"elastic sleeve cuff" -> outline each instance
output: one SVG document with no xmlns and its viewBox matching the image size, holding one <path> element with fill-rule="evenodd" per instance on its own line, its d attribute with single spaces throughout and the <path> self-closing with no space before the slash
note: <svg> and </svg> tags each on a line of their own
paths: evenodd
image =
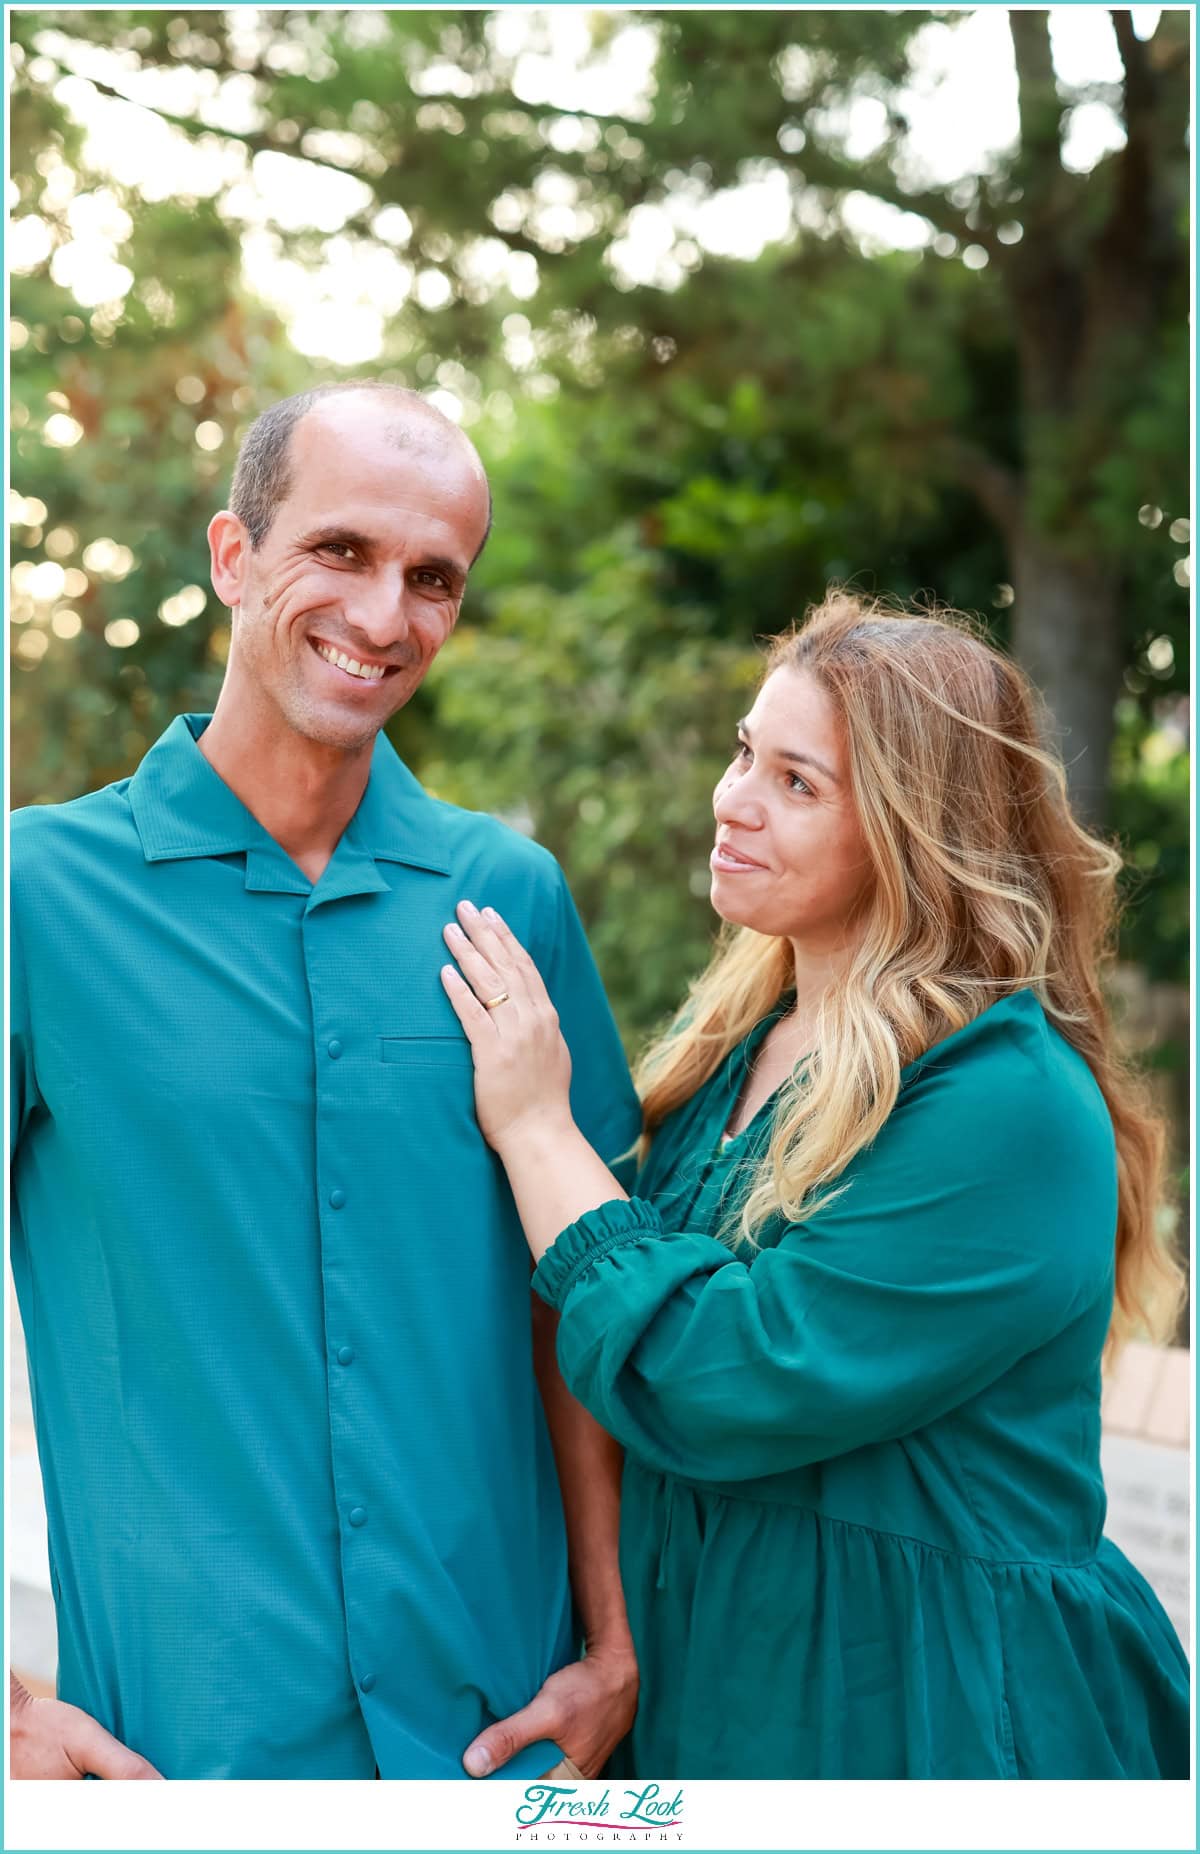
<svg viewBox="0 0 1200 1854">
<path fill-rule="evenodd" d="M 613 1200 L 589 1211 L 562 1231 L 542 1257 L 532 1276 L 532 1287 L 551 1307 L 561 1310 L 572 1288 L 585 1270 L 615 1248 L 625 1246 L 648 1234 L 661 1234 L 663 1227 L 658 1211 L 644 1199 L 632 1198 L 628 1200 Z"/>
</svg>

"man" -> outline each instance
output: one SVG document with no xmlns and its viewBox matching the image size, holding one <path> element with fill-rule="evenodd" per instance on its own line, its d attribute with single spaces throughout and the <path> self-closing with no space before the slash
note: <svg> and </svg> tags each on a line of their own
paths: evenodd
<svg viewBox="0 0 1200 1854">
<path fill-rule="evenodd" d="M 13 1775 L 124 1778 L 428 1778 L 543 1774 L 564 1757 L 594 1775 L 633 1717 L 637 1677 L 616 1566 L 618 1450 L 564 1390 L 553 1360 L 553 1331 L 531 1315 L 528 1260 L 503 1175 L 475 1126 L 470 1052 L 439 983 L 444 929 L 461 899 L 500 907 L 546 970 L 574 1056 L 577 1118 L 601 1151 L 616 1156 L 635 1138 L 639 1118 L 615 1031 L 562 875 L 549 855 L 492 820 L 430 800 L 379 732 L 417 688 L 452 629 L 491 515 L 485 474 L 469 440 L 417 395 L 367 382 L 300 395 L 263 413 L 242 446 L 231 503 L 209 526 L 213 587 L 233 614 L 228 670 L 214 715 L 177 717 L 131 778 L 67 805 L 29 809 L 13 817 L 13 1265 L 28 1346 L 59 1628 L 59 1700 L 35 1701 L 14 1684 Z M 587 1655 L 578 1661 L 566 1545 Z M 562 1501 L 533 1368 L 533 1352 L 561 1475 Z"/>
</svg>

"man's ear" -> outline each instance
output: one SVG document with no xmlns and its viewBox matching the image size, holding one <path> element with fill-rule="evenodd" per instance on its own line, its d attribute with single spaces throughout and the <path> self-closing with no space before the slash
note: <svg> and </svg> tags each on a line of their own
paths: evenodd
<svg viewBox="0 0 1200 1854">
<path fill-rule="evenodd" d="M 213 517 L 207 531 L 210 550 L 211 580 L 215 592 L 221 603 L 232 610 L 241 604 L 247 563 L 251 547 L 248 531 L 238 517 L 228 510 L 221 510 Z"/>
</svg>

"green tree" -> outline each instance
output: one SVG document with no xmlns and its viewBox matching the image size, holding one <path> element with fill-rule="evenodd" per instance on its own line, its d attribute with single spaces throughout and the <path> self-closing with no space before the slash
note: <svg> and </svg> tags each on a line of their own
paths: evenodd
<svg viewBox="0 0 1200 1854">
<path fill-rule="evenodd" d="M 493 470 L 498 522 L 447 660 L 393 730 L 402 749 L 448 796 L 525 818 L 568 864 L 628 1028 L 642 1028 L 675 999 L 712 926 L 701 887 L 711 787 L 754 662 L 753 638 L 784 626 L 832 578 L 984 610 L 1044 686 L 1063 726 L 1078 801 L 1099 818 L 1112 761 L 1111 814 L 1139 870 L 1125 944 L 1150 966 L 1176 974 L 1185 958 L 1184 766 L 1161 723 L 1186 686 L 1186 404 L 1186 16 L 1166 12 L 1145 43 L 1115 14 L 1124 83 L 1084 95 L 1054 78 L 1044 13 L 1013 14 L 1022 134 L 990 168 L 936 188 L 914 177 L 905 142 L 906 90 L 929 14 L 732 11 L 594 16 L 595 51 L 632 24 L 654 31 L 654 79 L 622 115 L 533 100 L 516 51 L 490 14 L 407 11 L 218 13 L 168 9 L 14 14 L 13 218 L 46 227 L 45 255 L 14 278 L 14 484 L 19 496 L 15 797 L 57 799 L 129 770 L 172 711 L 209 705 L 219 678 L 226 619 L 207 591 L 203 527 L 224 489 L 239 429 L 258 406 L 324 372 L 303 361 L 239 278 L 239 190 L 260 155 L 291 155 L 355 178 L 361 199 L 336 234 L 279 225 L 271 235 L 298 264 L 387 245 L 432 286 L 387 320 L 379 372 L 457 394 Z M 230 167 L 208 194 L 161 202 L 95 168 L 61 85 L 74 72 L 112 103 L 165 73 L 189 82 L 150 101 L 194 147 L 224 149 Z M 791 229 L 752 262 L 707 252 L 688 218 L 725 189 L 772 173 L 785 177 Z M 81 307 L 62 263 L 81 199 L 126 216 L 115 250 L 133 280 L 113 301 Z M 1125 143 L 1085 176 L 1063 165 L 1069 111 L 1098 99 L 1122 119 Z M 924 219 L 934 245 L 868 252 L 851 228 L 860 194 Z M 874 153 L 851 160 L 839 122 L 865 97 L 880 123 Z M 658 262 L 635 275 L 622 249 L 660 208 Z"/>
<path fill-rule="evenodd" d="M 535 260 L 541 284 L 537 315 L 546 359 L 561 365 L 588 339 L 607 367 L 606 336 L 633 328 L 643 353 L 671 351 L 671 366 L 721 370 L 728 349 L 771 352 L 751 372 L 803 397 L 865 492 L 895 505 L 966 489 L 997 533 L 1013 591 L 1012 638 L 1063 728 L 1077 800 L 1093 818 L 1103 816 L 1115 703 L 1129 660 L 1147 643 L 1147 590 L 1157 625 L 1181 623 L 1165 548 L 1145 556 L 1133 511 L 1184 505 L 1188 15 L 1165 10 L 1151 39 L 1138 39 L 1127 11 L 1111 13 L 1124 73 L 1122 84 L 1069 91 L 1055 74 L 1047 13 L 1009 14 L 1019 84 L 1020 136 L 1004 157 L 943 187 L 909 180 L 907 95 L 916 41 L 929 15 L 864 12 L 755 13 L 718 9 L 647 15 L 659 34 L 650 113 L 601 119 L 514 95 L 515 53 L 499 51 L 487 15 L 269 13 L 256 40 L 230 15 L 179 11 L 17 15 L 19 43 L 59 70 L 77 64 L 83 39 L 118 48 L 126 68 L 195 66 L 223 81 L 252 82 L 259 126 L 236 137 L 251 151 L 297 152 L 356 174 L 371 200 L 350 230 L 373 236 L 380 207 L 401 205 L 410 222 L 413 259 L 446 275 L 451 301 L 436 317 L 436 344 L 485 367 L 497 325 L 471 276 L 482 237 Z M 706 275 L 704 289 L 625 288 L 609 260 L 632 209 L 688 188 L 698 197 L 768 168 L 783 170 L 793 188 L 795 233 L 744 315 L 746 279 Z M 856 268 L 843 231 L 846 199 L 857 192 L 924 217 L 943 244 L 984 267 L 947 288 L 929 274 L 946 260 L 925 254 L 883 301 L 847 315 L 847 291 L 824 294 L 830 272 Z M 1119 116 L 1125 144 L 1084 176 L 1063 165 L 1070 111 L 1100 99 Z M 852 160 L 845 151 L 845 110 L 866 97 L 879 109 L 882 129 L 872 154 Z M 665 270 L 681 278 L 701 260 L 693 240 L 680 235 Z M 401 354 L 434 333 L 419 313 L 394 331 Z M 194 136 L 212 135 L 212 109 L 180 123 Z M 753 313 L 773 290 L 778 321 Z"/>
</svg>

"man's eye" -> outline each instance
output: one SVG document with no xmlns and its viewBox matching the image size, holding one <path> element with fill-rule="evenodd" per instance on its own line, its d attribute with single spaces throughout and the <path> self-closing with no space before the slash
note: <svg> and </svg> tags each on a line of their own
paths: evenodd
<svg viewBox="0 0 1200 1854">
<path fill-rule="evenodd" d="M 334 555 L 335 558 L 353 558 L 353 551 L 348 544 L 335 541 L 320 544 L 319 551 Z"/>
<path fill-rule="evenodd" d="M 447 582 L 442 576 L 432 571 L 421 571 L 415 576 L 419 583 L 443 590 L 448 590 Z"/>
</svg>

